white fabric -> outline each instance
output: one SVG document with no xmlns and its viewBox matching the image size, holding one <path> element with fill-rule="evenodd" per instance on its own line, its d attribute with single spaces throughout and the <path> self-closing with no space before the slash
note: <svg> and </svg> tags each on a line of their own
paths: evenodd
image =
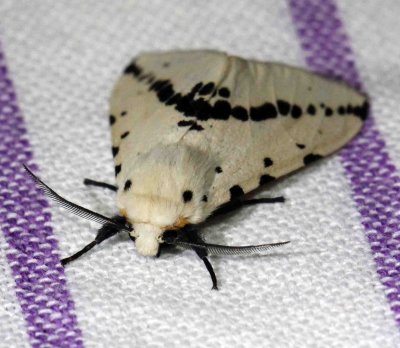
<svg viewBox="0 0 400 348">
<path fill-rule="evenodd" d="M 207 229 L 208 240 L 229 244 L 242 244 L 291 240 L 291 244 L 266 257 L 211 258 L 220 282 L 220 291 L 210 291 L 211 283 L 203 264 L 189 251 L 167 255 L 158 259 L 138 256 L 127 236 L 117 236 L 67 267 L 66 273 L 86 347 L 379 347 L 399 347 L 400 336 L 380 283 L 339 158 L 334 156 L 280 182 L 263 195 L 285 195 L 288 203 L 247 208 Z M 140 51 L 183 48 L 212 48 L 258 59 L 279 61 L 304 66 L 302 52 L 293 28 L 286 3 L 274 1 L 161 1 L 26 1 L 3 0 L 0 4 L 2 40 L 18 95 L 42 178 L 61 194 L 76 202 L 106 215 L 114 213 L 113 194 L 99 189 L 83 187 L 83 177 L 113 182 L 113 167 L 108 120 L 108 99 L 115 80 L 130 59 Z M 360 62 L 361 73 L 373 95 L 379 95 L 379 105 L 386 105 L 387 121 L 378 121 L 394 148 L 398 148 L 399 127 L 395 120 L 395 103 L 388 103 L 400 86 L 392 82 L 400 63 L 393 56 L 386 82 L 380 71 L 389 68 L 384 64 L 400 30 L 392 34 L 392 46 L 380 45 L 381 57 L 364 58 L 376 51 L 361 31 L 372 30 L 365 25 L 377 11 L 371 0 L 353 7 L 340 2 Z M 53 224 L 62 256 L 67 256 L 93 239 L 97 225 L 79 219 L 53 206 Z M 18 310 L 14 310 L 15 322 L 0 322 L 0 343 L 9 338 L 10 332 L 26 347 L 26 337 Z M 398 21 L 394 9 L 373 20 L 383 23 L 373 28 L 382 33 L 387 20 Z M 7 286 L 12 280 L 0 281 L 0 292 L 12 296 Z M 375 85 L 376 81 L 391 92 L 383 95 Z M 399 9 L 398 2 L 391 1 L 392 7 Z M 8 271 L 1 277 L 12 277 Z"/>
<path fill-rule="evenodd" d="M 7 252 L 6 247 L 6 243 L 2 234 L 0 234 L 0 347 L 29 347 L 29 346 L 25 323 L 22 317 L 20 305 L 15 294 L 14 280 L 12 277 L 9 263 L 6 256 Z"/>
<path fill-rule="evenodd" d="M 398 100 L 400 93 L 400 78 L 396 72 L 399 66 L 400 48 L 398 41 L 400 30 L 400 24 L 398 20 L 399 8 L 399 2 L 395 0 L 385 1 L 384 6 L 380 3 L 373 0 L 351 2 L 340 0 L 339 6 L 349 34 L 352 40 L 352 45 L 366 90 L 373 98 L 372 110 L 378 122 L 378 129 L 383 134 L 392 159 L 398 169 L 400 165 L 400 142 Z"/>
</svg>

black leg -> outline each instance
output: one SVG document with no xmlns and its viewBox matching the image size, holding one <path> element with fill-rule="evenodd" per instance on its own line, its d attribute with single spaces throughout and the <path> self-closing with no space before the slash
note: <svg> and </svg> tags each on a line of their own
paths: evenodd
<svg viewBox="0 0 400 348">
<path fill-rule="evenodd" d="M 89 186 L 93 186 L 105 188 L 109 189 L 113 191 L 117 191 L 117 187 L 113 185 L 107 183 L 95 181 L 87 178 L 85 178 L 83 182 L 85 185 Z"/>
<path fill-rule="evenodd" d="M 171 249 L 177 248 L 173 245 L 164 243 L 162 243 L 159 245 L 159 249 L 157 254 L 156 256 L 158 259 L 161 255 L 162 254 L 167 251 L 168 253 L 168 250 L 173 250 Z"/>
<path fill-rule="evenodd" d="M 217 279 L 215 273 L 211 264 L 207 258 L 206 256 L 202 257 L 201 257 L 209 273 L 212 280 L 213 286 L 212 285 L 212 290 L 218 290 L 217 281 Z"/>
<path fill-rule="evenodd" d="M 242 205 L 252 205 L 265 203 L 269 204 L 274 203 L 283 203 L 285 202 L 285 198 L 282 196 L 277 196 L 279 197 L 265 198 L 253 199 L 242 201 Z"/>
<path fill-rule="evenodd" d="M 277 196 L 279 197 L 268 198 L 264 198 L 245 200 L 242 201 L 240 200 L 233 202 L 228 203 L 218 208 L 213 212 L 212 216 L 221 215 L 227 214 L 244 206 L 259 204 L 283 203 L 285 200 L 283 196 Z"/>
<path fill-rule="evenodd" d="M 82 249 L 74 254 L 68 257 L 61 259 L 61 263 L 63 267 L 64 266 L 69 263 L 75 260 L 80 257 L 84 254 L 90 250 L 96 245 L 98 244 L 96 240 L 93 241 L 87 245 Z"/>
<path fill-rule="evenodd" d="M 90 250 L 95 246 L 101 243 L 105 240 L 113 236 L 121 231 L 121 230 L 117 228 L 109 223 L 105 223 L 98 231 L 96 236 L 94 240 L 79 251 L 72 255 L 68 257 L 61 259 L 61 264 L 64 266 L 80 257 L 86 253 Z M 121 216 L 115 216 L 111 219 L 118 223 L 125 224 L 127 220 Z"/>
<path fill-rule="evenodd" d="M 218 288 L 217 279 L 214 271 L 212 266 L 207 257 L 207 252 L 205 249 L 201 248 L 193 248 L 197 255 L 201 258 L 205 265 L 210 275 L 212 282 L 212 290 L 218 290 Z M 187 237 L 190 242 L 199 243 L 204 243 L 204 242 L 201 236 L 200 236 L 196 230 L 191 230 L 193 231 L 188 231 Z"/>
</svg>

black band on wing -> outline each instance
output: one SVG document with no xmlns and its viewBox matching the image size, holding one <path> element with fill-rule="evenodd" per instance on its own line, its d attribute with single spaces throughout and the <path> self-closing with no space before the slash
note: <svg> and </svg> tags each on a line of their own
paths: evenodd
<svg viewBox="0 0 400 348">
<path fill-rule="evenodd" d="M 65 208 L 71 212 L 81 217 L 97 222 L 101 224 L 108 224 L 113 226 L 121 230 L 128 231 L 132 231 L 132 228 L 126 225 L 116 223 L 114 220 L 100 214 L 92 211 L 67 200 L 59 195 L 42 181 L 24 164 L 23 166 L 28 173 L 41 188 L 47 196 L 53 200 L 61 206 Z"/>
</svg>

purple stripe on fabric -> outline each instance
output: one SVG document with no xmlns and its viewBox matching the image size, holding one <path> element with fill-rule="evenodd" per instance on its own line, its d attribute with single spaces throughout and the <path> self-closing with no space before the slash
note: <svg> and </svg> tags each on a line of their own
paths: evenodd
<svg viewBox="0 0 400 348">
<path fill-rule="evenodd" d="M 32 151 L 27 136 L 23 118 L 17 104 L 16 94 L 6 66 L 3 50 L 0 45 L 0 226 L 8 245 L 7 250 L 7 256 L 15 281 L 16 295 L 20 303 L 23 315 L 25 319 L 30 342 L 33 347 L 83 347 L 81 331 L 78 327 L 76 317 L 74 313 L 74 304 L 68 291 L 63 268 L 60 264 L 58 253 L 58 245 L 50 224 L 51 216 L 48 210 L 48 204 L 43 194 L 26 174 L 21 163 L 26 163 L 33 169 L 37 169 L 32 160 Z"/>
<path fill-rule="evenodd" d="M 361 134 L 340 152 L 342 162 L 351 184 L 354 200 L 361 216 L 361 220 L 373 255 L 381 282 L 385 285 L 387 298 L 396 320 L 400 327 L 400 236 L 399 232 L 400 222 L 400 179 L 385 147 L 385 142 L 375 125 L 374 119 L 370 115 Z M 293 20 L 310 68 L 321 73 L 338 77 L 355 87 L 361 89 L 361 81 L 356 66 L 350 43 L 339 16 L 337 6 L 333 0 L 288 0 Z"/>
</svg>

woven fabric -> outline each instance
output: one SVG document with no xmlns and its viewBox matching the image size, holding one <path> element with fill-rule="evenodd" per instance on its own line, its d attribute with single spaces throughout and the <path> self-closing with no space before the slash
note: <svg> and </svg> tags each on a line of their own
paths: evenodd
<svg viewBox="0 0 400 348">
<path fill-rule="evenodd" d="M 394 72 L 399 70 L 397 37 L 400 31 L 396 15 L 400 6 L 395 0 L 385 2 L 387 8 L 380 8 L 373 0 L 345 2 L 303 0 L 282 2 L 260 0 L 234 2 L 223 0 L 213 2 L 145 0 L 135 1 L 22 1 L 3 0 L 0 4 L 1 22 L 0 92 L 0 347 L 267 347 L 400 347 L 400 243 L 398 230 L 400 214 L 399 175 L 399 131 L 395 103 L 400 87 Z M 112 183 L 114 179 L 108 119 L 108 99 L 115 80 L 131 58 L 142 51 L 174 49 L 211 48 L 261 60 L 279 61 L 339 77 L 364 90 L 372 97 L 372 116 L 362 134 L 341 152 L 281 181 L 260 195 L 268 196 L 285 195 L 287 203 L 247 208 L 205 229 L 208 241 L 224 244 L 245 244 L 291 240 L 291 245 L 275 250 L 267 256 L 211 258 L 221 286 L 218 292 L 210 290 L 211 283 L 203 264 L 189 251 L 170 253 L 158 259 L 137 256 L 133 243 L 123 234 L 107 241 L 65 269 L 60 266 L 59 259 L 76 251 L 93 239 L 97 225 L 71 215 L 49 202 L 24 173 L 21 164 L 26 161 L 52 187 L 71 200 L 108 216 L 116 212 L 113 192 L 83 186 L 82 179 L 87 177 Z"/>
</svg>

